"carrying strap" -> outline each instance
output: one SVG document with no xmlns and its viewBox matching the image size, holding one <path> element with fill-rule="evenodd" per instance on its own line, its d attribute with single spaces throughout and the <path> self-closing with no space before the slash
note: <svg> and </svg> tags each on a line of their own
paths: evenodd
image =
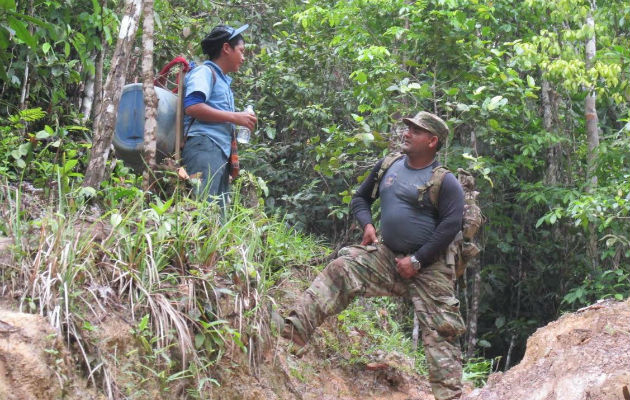
<svg viewBox="0 0 630 400">
<path fill-rule="evenodd" d="M 170 71 L 174 66 L 178 64 L 182 64 L 181 68 L 186 72 L 190 71 L 191 67 L 184 57 L 178 56 L 171 61 L 159 72 L 154 80 L 154 85 L 162 88 L 166 89 L 167 77 Z M 171 90 L 177 94 L 178 88 L 177 86 Z M 178 84 L 179 82 L 179 75 L 175 83 Z"/>
<path fill-rule="evenodd" d="M 432 174 L 429 183 L 429 194 L 430 200 L 433 206 L 437 209 L 439 200 L 439 194 L 441 187 L 441 185 L 447 173 L 451 172 L 446 168 L 442 166 L 438 166 L 433 169 Z M 420 197 L 419 201 L 423 200 Z"/>
<path fill-rule="evenodd" d="M 395 162 L 403 157 L 403 153 L 395 152 L 397 153 L 392 153 L 388 155 L 384 158 L 380 168 L 375 179 L 375 182 L 371 196 L 371 199 L 374 200 L 376 199 L 378 193 L 380 181 L 385 173 L 391 166 Z"/>
</svg>

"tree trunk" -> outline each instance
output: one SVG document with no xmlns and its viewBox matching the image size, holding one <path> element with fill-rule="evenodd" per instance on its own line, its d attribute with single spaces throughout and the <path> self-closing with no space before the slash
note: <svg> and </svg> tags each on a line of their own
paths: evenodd
<svg viewBox="0 0 630 400">
<path fill-rule="evenodd" d="M 143 0 L 143 33 L 142 37 L 143 47 L 142 69 L 143 79 L 143 91 L 145 107 L 144 146 L 143 156 L 145 163 L 145 169 L 143 175 L 143 186 L 145 190 L 149 190 L 153 185 L 155 178 L 154 173 L 156 169 L 156 143 L 157 121 L 156 122 L 158 100 L 154 86 L 153 57 L 154 43 L 153 37 L 154 31 L 153 6 L 154 4 L 153 0 Z"/>
<path fill-rule="evenodd" d="M 26 102 L 29 96 L 30 87 L 29 82 L 29 74 L 30 56 L 28 53 L 26 56 L 24 73 L 23 84 L 20 99 L 20 109 L 23 110 L 27 108 Z M 29 0 L 28 16 L 32 18 L 34 9 L 33 4 L 33 0 Z M 33 28 L 32 23 L 29 23 L 29 31 L 32 36 L 33 33 Z"/>
<path fill-rule="evenodd" d="M 588 144 L 588 169 L 587 176 L 593 188 L 597 185 L 597 178 L 594 172 L 594 165 L 596 157 L 596 149 L 599 144 L 598 119 L 596 108 L 596 100 L 595 87 L 588 88 L 589 92 L 585 100 L 585 107 L 586 129 Z M 592 13 L 591 11 L 587 17 L 587 27 L 591 33 L 586 43 L 586 67 L 587 71 L 593 67 L 593 63 L 596 53 L 595 25 Z"/>
<path fill-rule="evenodd" d="M 596 103 L 595 82 L 592 87 L 586 88 L 589 92 L 585 100 L 585 108 L 586 130 L 588 145 L 587 186 L 590 192 L 597 186 L 597 178 L 595 171 L 596 152 L 599 144 L 598 119 L 596 107 Z M 589 37 L 586 42 L 586 58 L 585 62 L 587 71 L 593 67 L 593 63 L 596 53 L 595 25 L 593 16 L 593 12 L 595 8 L 593 4 L 586 20 L 587 27 L 589 31 Z M 597 269 L 598 262 L 597 237 L 594 226 L 591 222 L 589 225 L 588 243 L 588 252 L 592 263 L 593 269 Z"/>
<path fill-rule="evenodd" d="M 98 188 L 105 177 L 106 162 L 108 158 L 112 141 L 120 95 L 125 82 L 130 52 L 134 41 L 141 9 L 141 0 L 125 0 L 125 14 L 121 22 L 117 44 L 111 62 L 111 67 L 104 88 L 102 101 L 99 110 L 98 122 L 95 126 L 89 163 L 87 167 L 83 186 L 88 187 Z"/>
<path fill-rule="evenodd" d="M 93 108 L 93 112 L 94 116 L 93 121 L 93 127 L 97 127 L 100 114 L 99 112 L 94 112 L 100 110 L 102 104 L 103 94 L 103 79 L 104 59 L 107 52 L 107 42 L 103 34 L 101 33 L 102 36 L 101 41 L 102 46 L 100 51 L 98 55 L 98 59 L 95 70 L 95 75 L 94 92 L 95 92 Z"/>
<path fill-rule="evenodd" d="M 89 120 L 91 115 L 94 102 L 95 90 L 94 92 L 95 84 L 95 75 L 92 73 L 90 73 L 85 84 L 84 92 L 84 96 L 82 100 L 81 108 L 81 112 L 83 115 L 81 122 L 84 124 Z"/>
<path fill-rule="evenodd" d="M 555 94 L 548 80 L 543 77 L 541 87 L 542 95 L 543 117 L 543 127 L 545 131 L 551 133 L 555 131 L 554 126 L 554 112 Z M 561 145 L 556 143 L 550 146 L 547 155 L 547 167 L 545 172 L 544 181 L 545 185 L 557 185 L 560 181 L 560 165 Z"/>
</svg>

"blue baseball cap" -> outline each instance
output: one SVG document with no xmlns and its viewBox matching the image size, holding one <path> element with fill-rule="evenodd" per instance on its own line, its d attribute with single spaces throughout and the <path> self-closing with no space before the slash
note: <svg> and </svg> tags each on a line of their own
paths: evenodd
<svg viewBox="0 0 630 400">
<path fill-rule="evenodd" d="M 230 26 L 226 25 L 219 25 L 215 26 L 212 30 L 201 42 L 202 49 L 205 54 L 210 54 L 217 50 L 217 46 L 221 46 L 223 42 L 224 43 L 229 41 L 238 36 L 238 35 L 250 26 L 246 24 L 236 29 Z"/>
<path fill-rule="evenodd" d="M 249 27 L 248 23 L 236 29 L 229 26 L 226 26 L 226 29 L 230 35 L 228 39 L 229 40 L 233 39 L 235 37 L 239 34 L 241 33 Z M 230 32 L 231 30 L 231 34 Z"/>
</svg>

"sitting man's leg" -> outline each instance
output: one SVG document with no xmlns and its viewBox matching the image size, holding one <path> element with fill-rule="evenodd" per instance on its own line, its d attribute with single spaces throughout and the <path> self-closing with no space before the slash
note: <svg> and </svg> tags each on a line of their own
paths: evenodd
<svg viewBox="0 0 630 400">
<path fill-rule="evenodd" d="M 315 329 L 324 322 L 327 317 L 338 313 L 345 309 L 356 296 L 405 296 L 408 290 L 405 283 L 396 271 L 395 255 L 384 245 L 380 244 L 376 246 L 351 246 L 340 250 L 338 258 L 329 263 L 325 269 L 318 275 L 307 290 L 301 294 L 286 320 L 287 324 L 282 335 L 301 345 L 308 340 Z"/>
</svg>

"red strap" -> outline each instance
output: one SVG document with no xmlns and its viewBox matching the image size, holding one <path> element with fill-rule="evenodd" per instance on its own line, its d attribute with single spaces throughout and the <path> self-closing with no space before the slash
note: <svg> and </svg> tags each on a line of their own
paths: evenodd
<svg viewBox="0 0 630 400">
<path fill-rule="evenodd" d="M 166 84 L 166 79 L 168 74 L 172 67 L 178 64 L 183 64 L 183 71 L 187 73 L 190 69 L 189 64 L 184 57 L 178 56 L 166 65 L 158 74 L 154 81 L 154 85 L 159 87 L 164 88 Z M 177 92 L 177 85 L 172 91 L 175 93 Z M 178 75 L 176 83 L 179 83 L 179 75 Z"/>
<path fill-rule="evenodd" d="M 230 169 L 230 175 L 233 180 L 238 177 L 240 171 L 240 167 L 238 153 L 238 147 L 236 138 L 233 135 L 231 143 L 231 151 L 229 159 Z"/>
</svg>

